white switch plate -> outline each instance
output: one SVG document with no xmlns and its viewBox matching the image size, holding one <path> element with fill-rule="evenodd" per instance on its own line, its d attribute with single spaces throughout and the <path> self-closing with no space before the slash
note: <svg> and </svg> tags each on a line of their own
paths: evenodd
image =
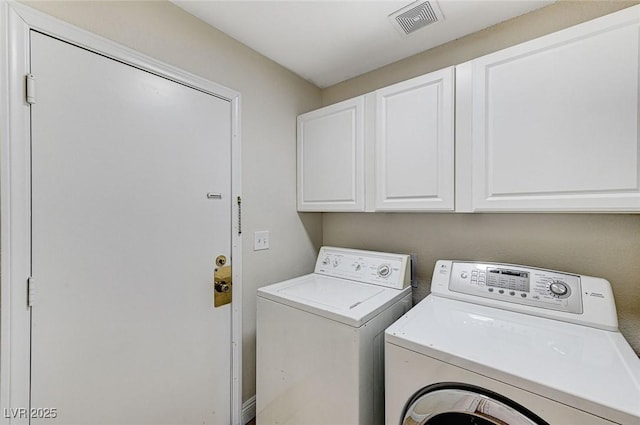
<svg viewBox="0 0 640 425">
<path fill-rule="evenodd" d="M 254 251 L 262 250 L 266 250 L 269 249 L 269 231 L 257 231 L 255 232 L 254 233 Z"/>
</svg>

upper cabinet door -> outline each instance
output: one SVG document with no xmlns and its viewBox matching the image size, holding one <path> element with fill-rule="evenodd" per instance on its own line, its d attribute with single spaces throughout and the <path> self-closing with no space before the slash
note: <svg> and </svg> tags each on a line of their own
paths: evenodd
<svg viewBox="0 0 640 425">
<path fill-rule="evenodd" d="M 375 211 L 426 211 L 430 210 L 453 211 L 454 204 L 454 68 L 451 67 L 375 91 Z"/>
<path fill-rule="evenodd" d="M 297 125 L 297 206 L 299 211 L 364 211 L 364 97 L 361 96 L 326 107 L 298 116 Z"/>
<path fill-rule="evenodd" d="M 457 169 L 458 211 L 640 211 L 639 113 L 640 97 L 639 87 L 640 9 L 635 7 L 459 65 L 457 72 Z"/>
</svg>

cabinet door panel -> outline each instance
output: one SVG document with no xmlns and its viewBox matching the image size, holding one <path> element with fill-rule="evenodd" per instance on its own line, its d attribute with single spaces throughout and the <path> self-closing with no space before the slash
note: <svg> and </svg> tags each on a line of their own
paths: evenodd
<svg viewBox="0 0 640 425">
<path fill-rule="evenodd" d="M 471 61 L 472 87 L 472 186 L 474 210 L 619 211 L 640 209 L 638 113 L 640 103 L 638 54 L 640 50 L 639 9 L 634 8 Z"/>
<path fill-rule="evenodd" d="M 298 116 L 298 211 L 364 211 L 364 100 L 360 97 Z"/>
<path fill-rule="evenodd" d="M 379 90 L 375 93 L 376 97 L 376 119 L 375 206 L 376 210 L 453 210 L 453 84 L 454 68 L 448 68 Z"/>
</svg>

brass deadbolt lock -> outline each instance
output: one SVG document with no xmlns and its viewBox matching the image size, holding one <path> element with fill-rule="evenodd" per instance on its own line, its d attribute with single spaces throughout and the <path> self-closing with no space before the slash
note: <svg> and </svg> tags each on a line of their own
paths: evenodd
<svg viewBox="0 0 640 425">
<path fill-rule="evenodd" d="M 226 257 L 219 255 L 215 262 L 220 266 L 214 269 L 214 307 L 218 307 L 232 302 L 232 270 L 231 265 L 220 265 L 226 263 Z"/>
</svg>

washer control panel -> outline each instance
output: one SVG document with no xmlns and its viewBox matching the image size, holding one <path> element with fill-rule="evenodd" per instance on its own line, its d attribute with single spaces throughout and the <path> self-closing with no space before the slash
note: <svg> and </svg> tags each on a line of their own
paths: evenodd
<svg viewBox="0 0 640 425">
<path fill-rule="evenodd" d="M 449 286 L 451 291 L 515 303 L 540 307 L 572 313 L 579 314 L 583 312 L 581 281 L 580 276 L 555 271 L 511 265 L 464 262 L 452 262 Z"/>
<path fill-rule="evenodd" d="M 411 255 L 377 252 L 342 248 L 322 247 L 318 256 L 315 269 L 315 273 L 393 288 L 402 289 L 410 284 Z"/>
</svg>

